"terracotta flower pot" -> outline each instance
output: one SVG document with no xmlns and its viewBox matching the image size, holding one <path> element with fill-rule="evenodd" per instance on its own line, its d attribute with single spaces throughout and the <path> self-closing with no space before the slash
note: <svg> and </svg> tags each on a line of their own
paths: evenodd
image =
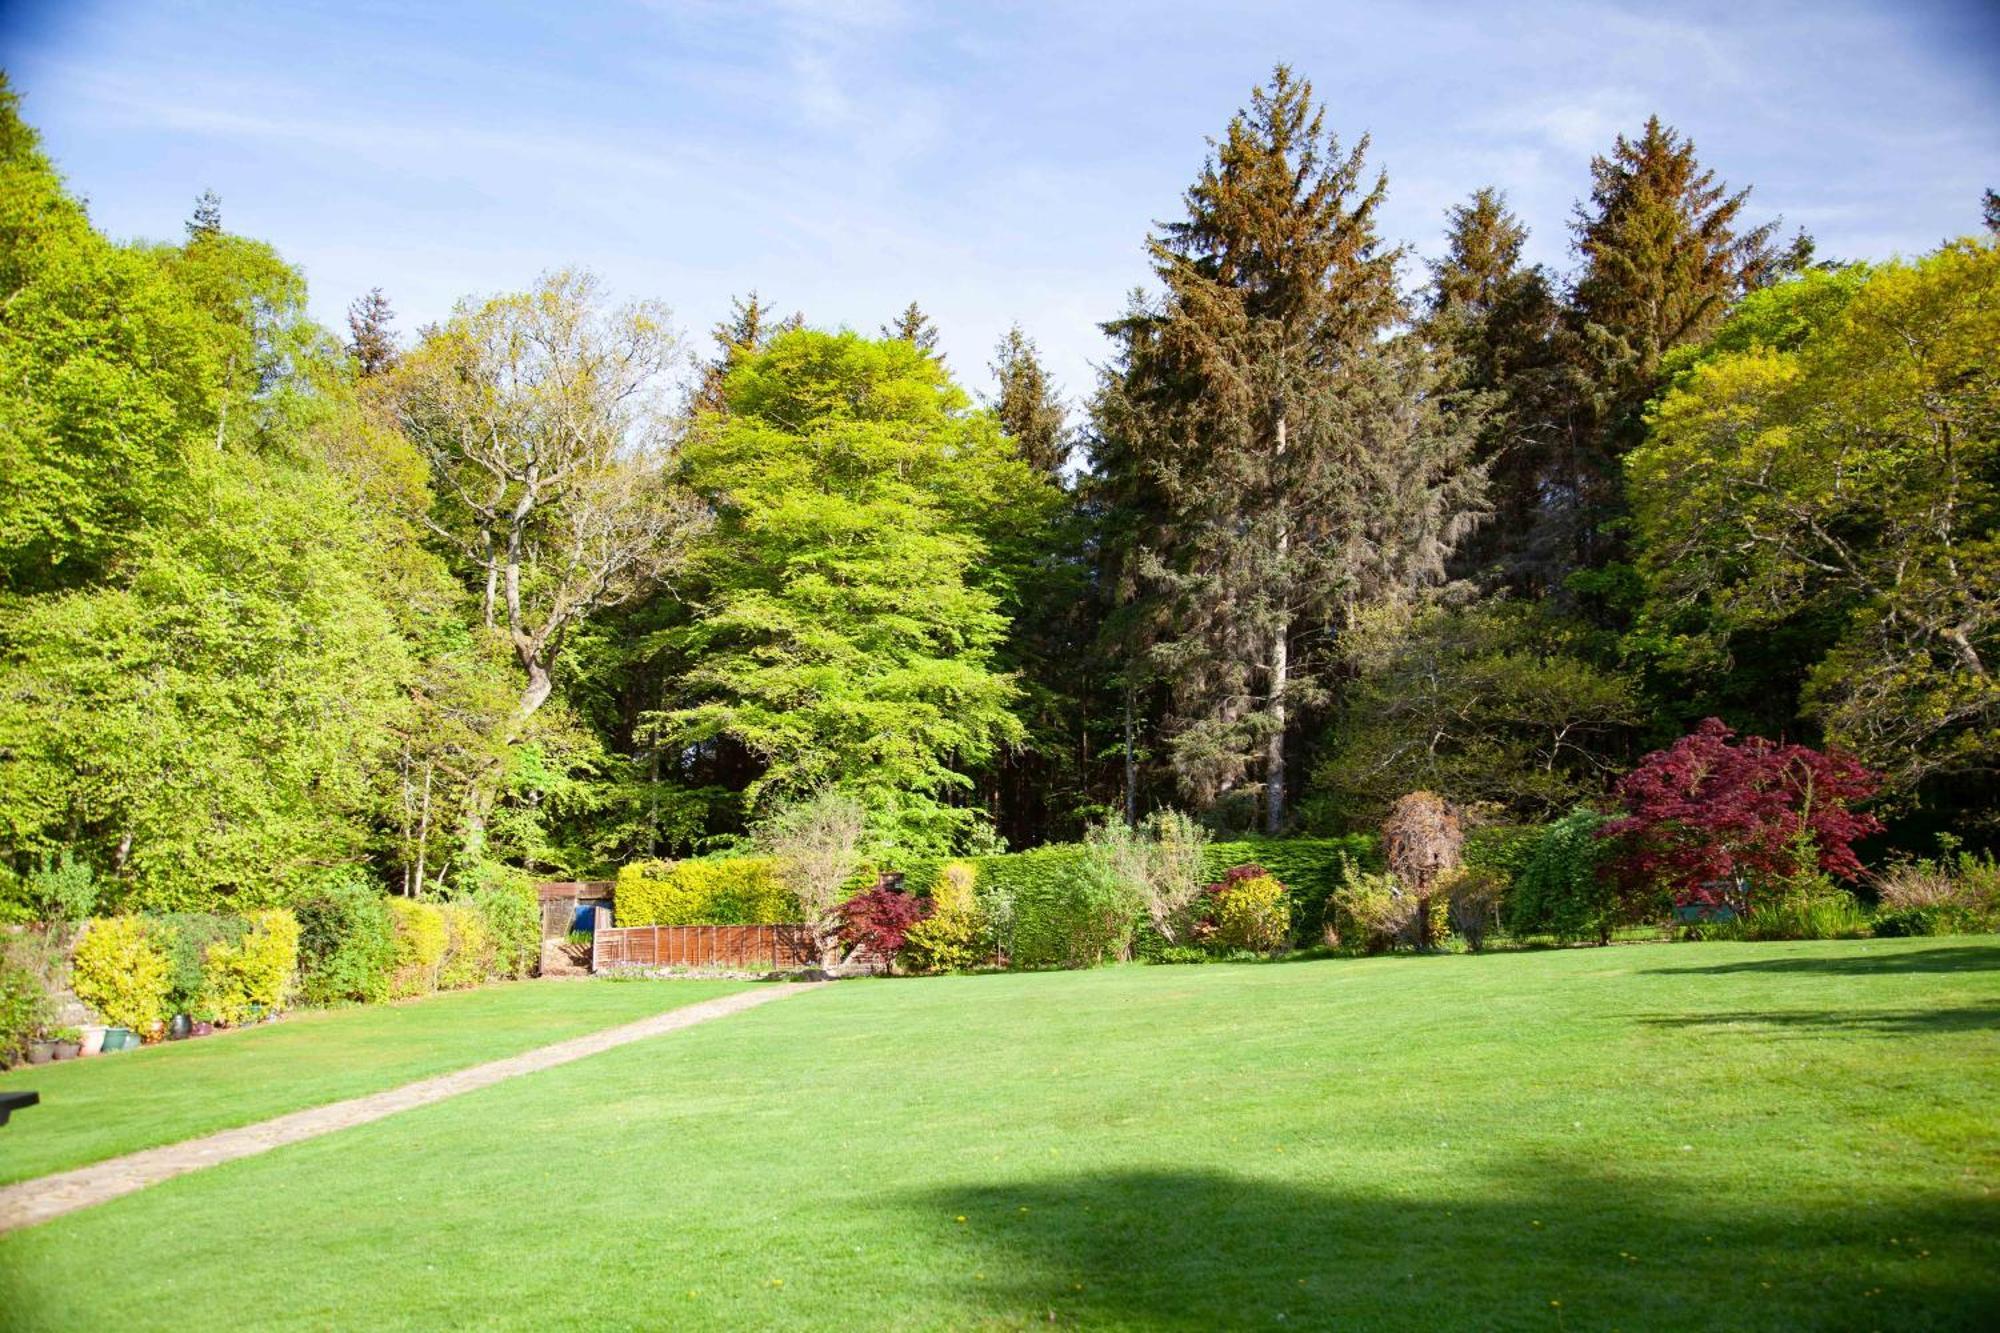
<svg viewBox="0 0 2000 1333">
<path fill-rule="evenodd" d="M 49 1063 L 54 1059 L 55 1044 L 50 1041 L 42 1041 L 38 1040 L 30 1043 L 27 1057 L 28 1063 L 37 1065 Z"/>
<path fill-rule="evenodd" d="M 75 1041 L 59 1041 L 55 1044 L 55 1059 L 64 1060 L 79 1058 L 83 1043 Z"/>
<path fill-rule="evenodd" d="M 212 1034 L 215 1030 L 215 1025 L 207 1020 L 196 1020 L 192 1023 L 190 1035 L 198 1037 Z"/>
</svg>

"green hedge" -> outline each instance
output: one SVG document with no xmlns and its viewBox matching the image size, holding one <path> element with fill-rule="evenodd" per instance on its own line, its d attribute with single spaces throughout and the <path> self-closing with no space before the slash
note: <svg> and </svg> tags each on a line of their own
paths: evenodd
<svg viewBox="0 0 2000 1333">
<path fill-rule="evenodd" d="M 614 916 L 617 926 L 706 924 L 727 925 L 787 923 L 799 920 L 800 909 L 777 878 L 775 860 L 767 857 L 732 857 L 703 860 L 641 862 L 623 867 L 617 876 Z"/>
<path fill-rule="evenodd" d="M 1101 863 L 1080 845 L 1055 845 L 1025 852 L 976 858 L 976 893 L 1002 948 L 1016 967 L 1091 966 L 1127 954 L 1143 917 L 1143 908 L 1104 873 Z"/>
<path fill-rule="evenodd" d="M 1343 856 L 1352 858 L 1364 868 L 1377 870 L 1381 865 L 1380 839 L 1367 833 L 1321 838 L 1259 838 L 1213 843 L 1205 850 L 1204 869 L 1212 881 L 1219 881 L 1227 870 L 1238 865 L 1262 865 L 1289 889 L 1293 943 L 1305 947 L 1320 942 L 1327 902 L 1339 882 Z"/>
</svg>

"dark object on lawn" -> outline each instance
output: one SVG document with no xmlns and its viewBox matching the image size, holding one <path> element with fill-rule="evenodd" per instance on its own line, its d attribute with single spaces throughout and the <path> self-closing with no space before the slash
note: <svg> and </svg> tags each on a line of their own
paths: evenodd
<svg viewBox="0 0 2000 1333">
<path fill-rule="evenodd" d="M 38 1093 L 32 1091 L 0 1093 L 0 1125 L 5 1125 L 13 1112 L 38 1104 L 39 1100 Z"/>
</svg>

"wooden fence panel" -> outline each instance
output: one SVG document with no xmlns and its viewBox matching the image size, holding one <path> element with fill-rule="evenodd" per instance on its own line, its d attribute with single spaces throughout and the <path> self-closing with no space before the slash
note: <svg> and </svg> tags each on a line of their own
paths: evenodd
<svg viewBox="0 0 2000 1333">
<path fill-rule="evenodd" d="M 594 935 L 593 966 L 638 966 L 699 969 L 721 968 L 768 970 L 814 965 L 818 960 L 813 951 L 811 932 L 800 924 L 733 926 L 699 925 L 610 927 L 600 924 Z"/>
</svg>

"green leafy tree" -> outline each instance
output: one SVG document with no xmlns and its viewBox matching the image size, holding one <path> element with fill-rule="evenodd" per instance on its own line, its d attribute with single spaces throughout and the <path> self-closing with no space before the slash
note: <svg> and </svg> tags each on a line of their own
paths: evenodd
<svg viewBox="0 0 2000 1333">
<path fill-rule="evenodd" d="M 1806 676 L 1803 705 L 1833 741 L 1882 771 L 1905 793 L 1929 775 L 1991 770 L 2000 759 L 2000 689 L 1992 670 L 2000 644 L 2000 430 L 2000 388 L 1992 349 L 2000 345 L 2000 251 L 1991 240 L 1967 239 L 1917 262 L 1874 268 L 1850 295 L 1824 278 L 1809 289 L 1819 304 L 1769 302 L 1749 315 L 1769 326 L 1775 314 L 1794 315 L 1789 337 L 1770 343 L 1724 331 L 1732 349 L 1697 363 L 1656 408 L 1647 442 L 1627 461 L 1653 626 L 1670 641 L 1675 630 L 1708 640 L 1672 647 L 1715 653 L 1718 639 L 1818 615 L 1835 627 L 1832 639 Z"/>
<path fill-rule="evenodd" d="M 652 714 L 648 730 L 673 747 L 738 746 L 755 760 L 745 799 L 756 811 L 829 788 L 863 800 L 884 839 L 905 847 L 941 847 L 967 834 L 978 815 L 949 801 L 971 785 L 963 769 L 1022 733 L 1011 709 L 1019 691 L 994 665 L 1007 624 L 994 571 L 1007 568 L 993 516 L 1034 482 L 988 414 L 976 412 L 937 362 L 908 341 L 802 331 L 781 336 L 726 378 L 727 414 L 703 418 L 685 448 L 682 474 L 719 514 L 715 532 L 696 551 L 689 623 L 662 634 L 676 661 L 670 707 Z"/>
</svg>

